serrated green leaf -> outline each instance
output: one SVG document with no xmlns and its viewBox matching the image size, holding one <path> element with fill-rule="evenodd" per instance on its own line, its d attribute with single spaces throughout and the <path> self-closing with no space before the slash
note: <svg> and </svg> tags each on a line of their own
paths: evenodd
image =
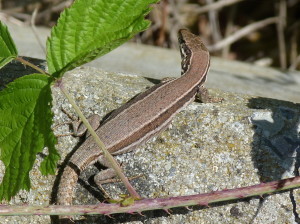
<svg viewBox="0 0 300 224">
<path fill-rule="evenodd" d="M 60 158 L 60 156 L 56 149 L 53 147 L 52 147 L 47 150 L 49 150 L 49 154 L 45 157 L 40 166 L 41 173 L 44 175 L 50 174 L 54 175 L 57 167 L 57 162 Z"/>
<path fill-rule="evenodd" d="M 15 45 L 12 39 L 8 30 L 7 26 L 0 21 L 0 69 L 3 67 L 12 60 L 17 57 L 18 53 Z"/>
<path fill-rule="evenodd" d="M 48 157 L 43 168 L 42 173 L 55 173 L 55 165 L 58 160 L 59 156 L 54 146 L 56 143 L 56 139 L 51 129 L 52 119 L 53 115 L 51 111 L 52 100 L 50 86 L 52 78 L 48 76 L 40 74 L 32 74 L 20 78 L 9 84 L 6 89 L 0 92 L 0 158 L 3 162 L 6 168 L 4 177 L 0 187 L 0 200 L 4 199 L 8 200 L 17 193 L 21 189 L 29 190 L 30 186 L 29 171 L 31 170 L 36 158 L 36 154 L 42 151 L 45 145 L 48 149 Z"/>
<path fill-rule="evenodd" d="M 57 26 L 52 29 L 51 36 L 47 42 L 47 60 L 49 73 L 56 77 L 61 77 L 67 71 L 103 55 L 122 44 L 134 36 L 135 34 L 144 30 L 149 26 L 150 22 L 143 18 L 150 10 L 149 5 L 159 0 L 77 0 L 70 8 L 65 10 L 61 15 L 59 20 Z"/>
</svg>

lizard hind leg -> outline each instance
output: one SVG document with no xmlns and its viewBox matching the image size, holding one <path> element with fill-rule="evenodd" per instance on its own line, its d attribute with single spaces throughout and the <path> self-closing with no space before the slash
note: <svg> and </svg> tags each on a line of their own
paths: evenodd
<svg viewBox="0 0 300 224">
<path fill-rule="evenodd" d="M 104 156 L 100 156 L 97 161 L 103 166 L 108 168 L 106 169 L 101 171 L 94 176 L 94 181 L 97 186 L 101 189 L 103 187 L 100 185 L 111 182 L 116 175 L 116 174 L 113 168 L 111 168 L 111 166 L 108 160 L 106 160 Z"/>
<path fill-rule="evenodd" d="M 94 181 L 97 186 L 101 188 L 101 185 L 107 183 L 113 182 L 117 181 L 114 179 L 116 176 L 116 174 L 114 170 L 112 169 L 114 168 L 109 168 L 104 170 L 103 170 L 98 173 L 94 176 Z"/>
</svg>

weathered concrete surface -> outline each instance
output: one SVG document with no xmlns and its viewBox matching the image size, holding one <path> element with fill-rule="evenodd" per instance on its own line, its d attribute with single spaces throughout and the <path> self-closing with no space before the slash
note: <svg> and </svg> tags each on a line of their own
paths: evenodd
<svg viewBox="0 0 300 224">
<path fill-rule="evenodd" d="M 181 112 L 174 120 L 171 127 L 161 135 L 136 151 L 118 157 L 129 177 L 142 174 L 146 177 L 133 181 L 134 186 L 142 196 L 151 198 L 195 194 L 230 188 L 253 185 L 265 181 L 276 180 L 293 176 L 297 168 L 298 151 L 300 146 L 299 132 L 300 128 L 300 105 L 282 101 L 258 97 L 232 94 L 214 90 L 213 95 L 225 98 L 222 103 L 210 104 L 193 103 Z M 188 211 L 184 208 L 174 210 L 174 214 L 169 216 L 162 212 L 145 212 L 146 217 L 126 215 L 116 216 L 116 220 L 111 220 L 104 217 L 94 220 L 110 223 L 117 223 L 126 220 L 136 220 L 153 223 L 293 223 L 295 219 L 292 203 L 288 192 L 267 197 L 263 200 L 255 199 L 241 202 L 212 206 L 211 208 Z M 110 74 L 104 75 L 93 69 L 79 70 L 65 79 L 68 86 L 72 86 L 72 92 L 76 94 L 75 98 L 84 110 L 86 115 L 96 112 L 103 115 L 151 85 L 147 80 L 133 76 L 117 76 Z M 78 188 L 75 203 L 97 203 L 97 200 L 82 187 Z M 110 194 L 115 196 L 124 192 L 123 184 L 112 184 L 104 187 Z M 94 172 L 96 168 L 92 168 L 82 176 L 83 180 Z"/>
<path fill-rule="evenodd" d="M 300 105 L 280 100 L 229 93 L 218 90 L 211 90 L 212 95 L 225 98 L 222 103 L 209 104 L 193 103 L 183 110 L 174 120 L 171 126 L 158 137 L 135 151 L 118 157 L 119 161 L 123 164 L 126 175 L 131 176 L 142 174 L 145 176 L 132 181 L 133 185 L 142 196 L 152 198 L 196 194 L 229 188 L 233 188 L 257 184 L 263 181 L 269 181 L 294 176 L 298 168 L 298 151 L 300 147 L 299 133 L 300 129 Z M 300 212 L 298 207 L 293 205 L 290 193 L 286 192 L 266 197 L 262 200 L 254 199 L 236 202 L 217 204 L 205 209 L 196 207 L 189 211 L 184 208 L 173 209 L 171 216 L 162 211 L 144 212 L 145 217 L 138 215 L 116 215 L 114 219 L 101 216 L 88 217 L 86 223 L 122 223 L 132 221 L 131 223 L 281 223 L 295 223 L 296 215 L 293 211 Z M 108 73 L 92 68 L 79 68 L 66 75 L 63 80 L 86 116 L 96 113 L 102 117 L 125 102 L 138 93 L 154 84 L 139 76 Z M 54 177 L 42 177 L 36 167 L 31 173 L 32 183 L 32 189 L 29 193 L 23 192 L 14 198 L 11 204 L 48 204 L 52 190 L 58 186 L 54 182 Z M 81 180 L 76 193 L 74 204 L 96 203 L 103 199 L 101 192 L 89 184 L 88 178 L 97 171 L 97 167 L 92 167 L 81 175 Z M 67 116 L 61 112 L 61 106 L 72 114 L 72 110 L 57 88 L 53 88 L 54 100 L 55 124 L 60 124 L 70 120 Z M 0 223 L 49 223 L 49 216 L 30 217 L 0 217 Z M 68 136 L 59 138 L 57 147 L 60 151 L 63 158 L 76 147 L 79 139 Z M 115 196 L 125 192 L 122 183 L 103 185 L 110 195 Z M 65 125 L 55 128 L 55 134 L 61 134 L 69 132 L 69 127 Z M 297 206 L 300 202 L 299 191 L 295 189 L 294 194 Z"/>
</svg>

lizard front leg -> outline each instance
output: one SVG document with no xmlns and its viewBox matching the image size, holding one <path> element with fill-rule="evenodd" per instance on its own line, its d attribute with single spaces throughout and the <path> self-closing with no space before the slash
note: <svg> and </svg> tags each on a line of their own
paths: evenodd
<svg viewBox="0 0 300 224">
<path fill-rule="evenodd" d="M 207 88 L 205 88 L 202 84 L 199 88 L 198 92 L 196 96 L 196 99 L 199 100 L 204 103 L 215 103 L 222 102 L 223 100 L 223 98 L 215 97 L 210 96 L 210 95 Z"/>
<path fill-rule="evenodd" d="M 87 134 L 86 138 L 87 137 L 89 136 L 89 133 L 87 133 L 87 129 L 83 123 L 82 121 L 75 121 L 73 122 L 72 123 L 73 135 L 77 137 L 80 137 L 83 136 L 86 132 Z M 99 115 L 95 114 L 94 114 L 87 118 L 90 125 L 92 126 L 93 130 L 95 130 L 99 127 L 101 123 L 101 119 Z"/>
</svg>

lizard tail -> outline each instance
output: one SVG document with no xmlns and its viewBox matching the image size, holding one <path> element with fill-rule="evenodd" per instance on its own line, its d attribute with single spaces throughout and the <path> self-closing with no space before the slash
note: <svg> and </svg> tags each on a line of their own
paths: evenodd
<svg viewBox="0 0 300 224">
<path fill-rule="evenodd" d="M 68 165 L 67 165 L 64 170 L 62 175 L 60 183 L 58 187 L 56 203 L 59 205 L 72 205 L 72 201 L 74 193 L 75 186 L 78 180 L 78 174 L 73 168 Z M 58 223 L 63 223 L 65 224 L 70 223 L 74 223 L 71 217 L 72 216 L 59 216 L 58 219 L 59 219 Z M 70 213 L 72 212 L 70 209 Z"/>
<path fill-rule="evenodd" d="M 61 180 L 58 188 L 57 197 L 57 204 L 60 205 L 72 205 L 72 201 L 74 192 L 75 186 L 78 180 L 78 173 L 72 168 L 70 166 L 66 166 L 61 177 Z"/>
</svg>

